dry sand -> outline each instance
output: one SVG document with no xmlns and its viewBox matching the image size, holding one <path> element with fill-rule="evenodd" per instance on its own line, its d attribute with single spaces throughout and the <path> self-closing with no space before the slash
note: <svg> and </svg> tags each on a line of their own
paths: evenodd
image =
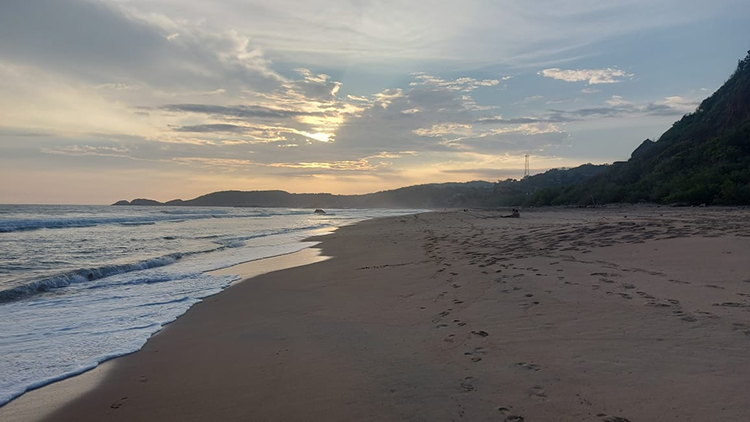
<svg viewBox="0 0 750 422">
<path fill-rule="evenodd" d="M 196 421 L 219 420 L 289 421 L 742 421 L 750 420 L 750 223 L 747 209 L 678 209 L 642 207 L 588 210 L 556 210 L 524 211 L 520 219 L 502 219 L 494 212 L 446 212 L 368 221 L 344 228 L 323 238 L 322 251 L 335 259 L 258 276 L 203 301 L 148 342 L 141 351 L 116 360 L 100 385 L 47 418 L 56 421 Z"/>
</svg>

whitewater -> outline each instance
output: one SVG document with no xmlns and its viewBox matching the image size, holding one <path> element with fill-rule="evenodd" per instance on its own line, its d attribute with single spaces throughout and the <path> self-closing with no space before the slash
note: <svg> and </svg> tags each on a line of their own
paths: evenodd
<svg viewBox="0 0 750 422">
<path fill-rule="evenodd" d="M 254 260 L 296 252 L 316 244 L 302 240 L 365 219 L 414 213 L 418 210 L 327 210 L 328 214 L 315 214 L 309 209 L 176 207 L 0 205 L 0 406 L 29 390 L 84 372 L 109 359 L 139 350 L 148 338 L 203 298 L 218 293 L 240 278 L 232 275 L 212 276 L 206 272 Z"/>
</svg>

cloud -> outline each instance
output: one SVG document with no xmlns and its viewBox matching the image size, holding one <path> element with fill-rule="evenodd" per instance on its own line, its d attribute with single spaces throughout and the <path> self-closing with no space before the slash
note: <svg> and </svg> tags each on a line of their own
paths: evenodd
<svg viewBox="0 0 750 422">
<path fill-rule="evenodd" d="M 253 161 L 248 159 L 226 158 L 193 157 L 177 157 L 170 160 L 170 162 L 195 167 L 202 167 L 214 171 L 218 171 L 229 172 L 239 170 L 247 170 L 249 167 L 258 165 Z"/>
<path fill-rule="evenodd" d="M 621 96 L 617 95 L 613 95 L 609 100 L 605 101 L 606 104 L 612 106 L 616 107 L 619 106 L 626 106 L 631 104 L 631 103 L 627 101 Z"/>
<path fill-rule="evenodd" d="M 341 86 L 340 82 L 331 80 L 330 76 L 326 74 L 315 74 L 308 69 L 304 68 L 295 69 L 303 78 L 289 82 L 281 86 L 285 96 L 306 102 L 312 101 L 323 104 L 329 104 L 336 101 L 338 92 Z"/>
<path fill-rule="evenodd" d="M 658 101 L 638 103 L 633 103 L 626 101 L 623 97 L 615 95 L 604 103 L 608 106 L 584 108 L 570 111 L 553 111 L 554 115 L 573 120 L 577 119 L 598 118 L 633 117 L 650 116 L 681 116 L 694 110 L 699 103 L 696 101 L 690 101 L 680 97 L 668 97 L 662 101 Z"/>
<path fill-rule="evenodd" d="M 715 22 L 717 15 L 727 15 L 743 6 L 743 2 L 721 0 L 722 8 L 713 3 L 694 0 L 661 0 L 657 2 L 644 0 L 617 0 L 595 3 L 588 0 L 569 0 L 563 5 L 548 0 L 532 3 L 522 3 L 506 0 L 493 1 L 469 0 L 458 3 L 443 3 L 438 7 L 428 7 L 422 2 L 385 2 L 341 0 L 279 0 L 271 2 L 256 0 L 225 0 L 210 3 L 194 1 L 156 0 L 128 0 L 127 4 L 132 7 L 172 15 L 200 17 L 207 22 L 219 22 L 223 27 L 242 28 L 265 51 L 271 51 L 281 61 L 325 68 L 335 65 L 370 65 L 385 70 L 403 67 L 404 62 L 414 61 L 422 63 L 447 60 L 453 63 L 509 64 L 519 66 L 531 66 L 542 62 L 559 61 L 587 53 L 587 47 L 613 38 L 645 33 L 652 29 L 662 29 L 702 21 Z M 163 35 L 178 33 L 182 39 L 183 31 L 175 27 Z"/>
<path fill-rule="evenodd" d="M 409 86 L 429 85 L 455 91 L 470 92 L 481 87 L 490 87 L 497 86 L 501 81 L 497 79 L 490 79 L 478 80 L 473 78 L 465 77 L 452 80 L 446 80 L 423 73 L 414 74 L 415 81 L 411 82 Z M 510 76 L 506 76 L 501 79 L 505 81 L 510 80 Z"/>
<path fill-rule="evenodd" d="M 486 130 L 474 126 L 475 115 L 487 109 L 477 104 L 470 94 L 478 89 L 496 86 L 495 81 L 470 78 L 443 79 L 417 74 L 407 89 L 386 89 L 367 97 L 339 98 L 337 94 L 341 84 L 329 76 L 301 70 L 302 79 L 289 81 L 264 97 L 278 106 L 256 105 L 168 104 L 155 109 L 174 114 L 186 123 L 170 127 L 176 133 L 190 133 L 213 140 L 222 145 L 241 145 L 252 148 L 253 160 L 259 163 L 272 163 L 292 169 L 316 169 L 320 171 L 348 169 L 379 171 L 393 165 L 395 161 L 430 151 L 448 154 L 481 149 L 481 142 L 495 142 L 486 137 L 512 132 L 518 139 L 550 131 L 533 122 L 520 121 L 516 127 L 499 130 L 495 128 Z M 301 90 L 300 84 L 313 84 L 324 89 Z M 279 147 L 283 147 L 284 162 L 279 162 Z M 195 119 L 202 116 L 206 122 L 196 124 Z M 369 165 L 361 165 L 361 160 L 367 161 Z M 497 150 L 498 144 L 489 149 Z"/>
<path fill-rule="evenodd" d="M 243 86 L 263 91 L 275 88 L 285 80 L 271 69 L 269 62 L 258 49 L 253 48 L 248 37 L 235 31 L 214 30 L 207 26 L 185 20 L 177 21 L 157 13 L 145 13 L 121 3 L 75 0 L 4 0 L 0 6 L 0 56 L 15 63 L 42 68 L 53 68 L 58 72 L 76 79 L 98 84 L 148 86 L 174 90 L 199 88 L 211 91 L 222 85 Z"/>
<path fill-rule="evenodd" d="M 121 147 L 100 146 L 84 145 L 72 145 L 68 146 L 65 146 L 53 148 L 41 148 L 42 153 L 53 154 L 75 156 L 104 156 L 126 158 L 132 158 L 127 154 L 130 152 L 127 148 Z"/>
<path fill-rule="evenodd" d="M 445 143 L 447 137 L 453 139 L 457 131 L 471 132 L 470 124 L 474 119 L 473 115 L 476 111 L 475 103 L 469 92 L 481 87 L 494 86 L 494 82 L 471 80 L 471 78 L 460 78 L 453 80 L 446 80 L 422 74 L 416 74 L 408 89 L 388 89 L 374 95 L 371 105 L 356 116 L 352 116 L 343 123 L 336 134 L 338 148 L 342 151 L 358 150 L 367 155 L 408 150 L 419 151 L 451 150 Z"/>
<path fill-rule="evenodd" d="M 606 84 L 619 83 L 626 79 L 631 79 L 635 75 L 616 68 L 592 69 L 562 70 L 558 68 L 548 68 L 537 73 L 544 77 L 570 82 L 586 82 L 591 85 L 600 84 Z"/>
<path fill-rule="evenodd" d="M 485 125 L 498 125 L 502 126 L 532 124 L 560 124 L 606 118 L 626 118 L 652 116 L 680 116 L 692 111 L 698 106 L 699 102 L 678 96 L 667 97 L 663 100 L 638 103 L 633 103 L 626 100 L 621 96 L 613 95 L 610 99 L 606 100 L 602 106 L 590 107 L 568 110 L 551 110 L 540 115 L 509 118 L 505 118 L 501 116 L 485 117 L 477 119 L 474 123 Z"/>
<path fill-rule="evenodd" d="M 212 133 L 220 132 L 231 133 L 242 133 L 247 132 L 250 128 L 243 126 L 239 125 L 227 124 L 201 124 L 203 125 L 182 126 L 174 129 L 175 131 L 182 132 Z"/>
<path fill-rule="evenodd" d="M 439 123 L 427 128 L 414 129 L 413 133 L 419 136 L 432 137 L 444 137 L 448 135 L 454 135 L 465 136 L 472 133 L 473 126 L 469 124 L 445 123 Z"/>
<path fill-rule="evenodd" d="M 492 156 L 507 154 L 517 154 L 529 152 L 535 152 L 540 153 L 546 150 L 563 145 L 568 139 L 568 134 L 554 127 L 522 126 L 503 130 L 486 132 L 479 136 L 463 139 L 457 146 L 460 150 L 470 152 Z"/>
<path fill-rule="evenodd" d="M 287 118 L 301 116 L 318 114 L 309 112 L 297 110 L 286 110 L 254 105 L 221 106 L 217 105 L 197 104 L 170 104 L 159 107 L 163 110 L 177 112 L 204 114 L 222 118 L 239 118 L 243 119 L 260 118 Z"/>
<path fill-rule="evenodd" d="M 73 133 L 99 132 L 122 133 L 129 133 L 153 130 L 148 124 L 147 116 L 139 114 L 140 110 L 131 108 L 125 103 L 110 100 L 109 95 L 138 95 L 138 91 L 130 90 L 111 89 L 94 85 L 84 85 L 71 83 L 67 78 L 29 66 L 9 63 L 0 55 L 0 116 L 2 116 L 2 125 L 18 131 L 41 133 L 57 136 Z"/>
<path fill-rule="evenodd" d="M 516 105 L 526 104 L 538 101 L 544 99 L 545 97 L 541 95 L 532 95 L 534 96 L 530 96 L 526 97 L 522 100 L 515 103 L 513 104 Z"/>
<path fill-rule="evenodd" d="M 699 105 L 700 101 L 694 99 L 690 99 L 679 96 L 669 96 L 664 99 L 663 104 L 673 109 L 678 110 L 682 110 L 688 112 L 695 110 Z"/>
<path fill-rule="evenodd" d="M 358 160 L 350 160 L 326 162 L 309 162 L 287 163 L 275 163 L 267 164 L 271 167 L 289 168 L 298 169 L 331 170 L 337 171 L 342 170 L 371 171 L 384 166 L 381 164 L 372 164 L 368 159 L 362 159 Z"/>
<path fill-rule="evenodd" d="M 542 116 L 523 117 L 511 118 L 503 118 L 502 116 L 488 117 L 477 119 L 476 123 L 483 124 L 508 125 L 538 124 L 543 123 L 563 123 L 571 121 L 573 120 L 568 117 L 564 117 L 562 113 L 558 112 L 556 113 L 552 113 Z"/>
</svg>

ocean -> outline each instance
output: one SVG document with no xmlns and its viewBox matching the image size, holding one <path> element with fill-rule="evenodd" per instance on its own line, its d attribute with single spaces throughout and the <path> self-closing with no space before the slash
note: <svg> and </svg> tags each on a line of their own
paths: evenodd
<svg viewBox="0 0 750 422">
<path fill-rule="evenodd" d="M 206 272 L 258 259 L 292 253 L 314 245 L 302 240 L 310 236 L 329 232 L 338 227 L 366 219 L 415 213 L 419 210 L 326 210 L 328 214 L 315 214 L 309 209 L 180 207 L 0 205 L 0 406 L 29 390 L 92 369 L 100 362 L 139 350 L 148 338 L 203 298 L 218 293 L 240 277 L 230 275 L 210 276 Z"/>
</svg>

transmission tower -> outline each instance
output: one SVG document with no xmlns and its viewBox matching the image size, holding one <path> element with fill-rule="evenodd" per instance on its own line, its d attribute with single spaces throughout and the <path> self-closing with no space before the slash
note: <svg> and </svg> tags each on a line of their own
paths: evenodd
<svg viewBox="0 0 750 422">
<path fill-rule="evenodd" d="M 526 154 L 525 157 L 525 163 L 524 174 L 524 178 L 529 176 L 530 175 L 529 160 L 529 154 Z"/>
</svg>

